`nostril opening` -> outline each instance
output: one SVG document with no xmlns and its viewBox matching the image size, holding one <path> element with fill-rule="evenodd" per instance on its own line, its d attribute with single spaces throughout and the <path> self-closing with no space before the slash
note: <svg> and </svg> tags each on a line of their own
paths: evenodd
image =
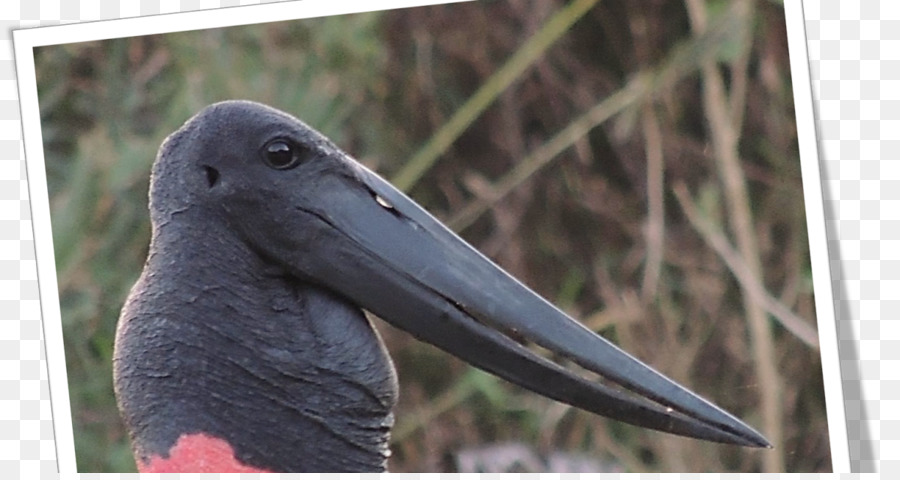
<svg viewBox="0 0 900 480">
<path fill-rule="evenodd" d="M 209 166 L 204 166 L 205 171 L 209 187 L 212 188 L 217 182 L 219 178 L 219 172 L 215 169 Z"/>
</svg>

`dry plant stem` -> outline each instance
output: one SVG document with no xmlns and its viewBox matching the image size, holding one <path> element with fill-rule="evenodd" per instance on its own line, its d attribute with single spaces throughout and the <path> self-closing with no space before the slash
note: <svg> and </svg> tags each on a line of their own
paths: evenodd
<svg viewBox="0 0 900 480">
<path fill-rule="evenodd" d="M 664 169 L 662 137 L 658 120 L 652 103 L 645 103 L 642 114 L 642 129 L 644 134 L 647 163 L 648 214 L 645 235 L 647 247 L 647 254 L 642 285 L 642 299 L 645 303 L 650 301 L 656 296 L 662 263 L 665 233 L 664 208 Z"/>
<path fill-rule="evenodd" d="M 524 159 L 494 184 L 492 194 L 474 200 L 448 221 L 448 225 L 456 231 L 462 231 L 480 217 L 489 207 L 508 194 L 515 188 L 598 125 L 641 99 L 645 87 L 641 86 L 647 82 L 634 82 L 603 101 L 570 124 L 563 130 Z"/>
<path fill-rule="evenodd" d="M 636 106 L 670 87 L 686 76 L 698 70 L 704 61 L 715 58 L 721 47 L 734 33 L 733 19 L 726 17 L 710 27 L 706 35 L 694 38 L 674 48 L 664 62 L 654 68 L 644 70 L 634 75 L 625 86 L 609 96 L 572 122 L 551 139 L 527 156 L 493 185 L 493 191 L 485 189 L 484 194 L 473 200 L 447 222 L 450 227 L 457 231 L 463 231 L 493 205 L 564 151 L 583 138 L 590 131 L 613 116 Z"/>
<path fill-rule="evenodd" d="M 811 323 L 798 316 L 780 301 L 767 291 L 758 278 L 752 274 L 750 268 L 739 253 L 731 246 L 725 235 L 714 226 L 710 221 L 703 218 L 691 198 L 685 185 L 680 182 L 674 186 L 673 190 L 680 205 L 690 222 L 704 240 L 719 256 L 734 275 L 743 289 L 787 330 L 804 343 L 814 349 L 818 349 L 818 335 Z"/>
<path fill-rule="evenodd" d="M 432 167 L 438 158 L 501 94 L 557 40 L 569 30 L 571 26 L 600 0 L 575 0 L 560 10 L 542 26 L 540 30 L 527 40 L 499 70 L 490 77 L 486 81 L 453 115 L 401 169 L 391 180 L 397 188 L 407 191 Z"/>
<path fill-rule="evenodd" d="M 740 133 L 743 127 L 748 81 L 748 70 L 753 38 L 752 34 L 754 5 L 753 0 L 741 0 L 734 4 L 738 17 L 747 19 L 740 40 L 742 49 L 740 55 L 731 63 L 731 77 L 732 81 L 730 95 L 730 109 L 732 113 L 732 121 L 736 132 Z"/>
<path fill-rule="evenodd" d="M 724 82 L 715 61 L 709 60 L 703 65 L 703 101 L 717 165 L 726 196 L 729 216 L 740 253 L 753 277 L 761 279 L 761 269 L 746 184 L 738 153 L 738 141 L 740 133 L 735 127 L 734 117 L 741 113 L 729 111 L 733 101 L 729 101 Z M 781 383 L 775 363 L 775 353 L 771 330 L 765 311 L 748 290 L 744 288 L 743 303 L 748 318 L 751 341 L 760 388 L 760 398 L 765 433 L 774 445 L 783 445 L 782 410 L 780 388 Z M 693 30 L 700 35 L 705 31 L 707 23 L 706 6 L 702 0 L 685 0 Z M 784 471 L 784 464 L 780 449 L 771 449 L 763 452 L 764 471 L 779 472 Z M 740 5 L 725 14 L 734 15 L 745 14 L 742 19 L 745 24 L 753 21 L 749 6 Z"/>
</svg>

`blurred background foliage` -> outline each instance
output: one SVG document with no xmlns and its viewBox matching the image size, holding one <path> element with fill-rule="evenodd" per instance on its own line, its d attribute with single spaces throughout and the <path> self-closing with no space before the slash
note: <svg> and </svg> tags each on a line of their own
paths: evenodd
<svg viewBox="0 0 900 480">
<path fill-rule="evenodd" d="M 533 395 L 478 371 L 379 322 L 400 374 L 401 388 L 390 466 L 393 471 L 671 470 L 678 471 L 829 471 L 830 461 L 819 351 L 766 313 L 754 324 L 760 305 L 686 211 L 707 222 L 741 253 L 753 280 L 810 328 L 816 324 L 783 9 L 779 2 L 747 0 L 600 2 L 582 0 L 583 9 L 548 48 L 528 58 L 509 86 L 492 95 L 408 191 L 430 211 L 461 228 L 463 236 L 541 294 L 648 363 L 761 429 L 777 447 L 769 452 L 716 445 L 624 426 Z M 507 60 L 569 5 L 560 0 L 513 0 L 451 5 L 44 47 L 35 54 L 79 471 L 134 471 L 134 466 L 112 393 L 110 358 L 118 312 L 146 257 L 149 236 L 147 190 L 151 162 L 162 139 L 204 105 L 231 97 L 257 100 L 295 114 L 388 179 L 402 172 L 407 162 Z M 562 131 L 562 148 L 510 183 L 508 173 L 539 154 Z M 475 204 L 487 207 L 463 223 L 453 216 Z M 731 195 L 734 175 L 750 194 L 743 201 Z M 724 167 L 721 156 L 738 158 L 737 171 Z M 581 117 L 608 99 L 598 117 Z M 737 225 L 749 211 L 750 230 Z"/>
</svg>

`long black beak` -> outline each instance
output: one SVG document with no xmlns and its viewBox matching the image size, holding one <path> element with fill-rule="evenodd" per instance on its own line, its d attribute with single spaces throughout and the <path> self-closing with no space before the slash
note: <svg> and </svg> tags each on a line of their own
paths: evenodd
<svg viewBox="0 0 900 480">
<path fill-rule="evenodd" d="M 482 369 L 545 396 L 591 412 L 639 426 L 690 437 L 744 446 L 763 447 L 771 446 L 763 436 L 733 416 L 648 367 L 557 309 L 490 261 L 390 184 L 348 157 L 338 153 L 337 168 L 323 167 L 308 175 L 291 208 L 302 219 L 303 252 L 292 251 L 288 239 L 269 254 L 282 258 L 295 274 L 337 292 L 395 326 Z M 511 337 L 526 339 L 646 398 L 614 389 L 584 378 L 536 354 Z"/>
</svg>

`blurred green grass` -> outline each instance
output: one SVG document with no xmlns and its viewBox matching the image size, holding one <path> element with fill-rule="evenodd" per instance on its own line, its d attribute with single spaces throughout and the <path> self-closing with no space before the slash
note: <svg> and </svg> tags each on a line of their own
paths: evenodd
<svg viewBox="0 0 900 480">
<path fill-rule="evenodd" d="M 35 54 L 79 471 L 134 471 L 134 465 L 112 393 L 110 360 L 117 314 L 145 259 L 149 234 L 146 200 L 150 165 L 161 140 L 204 105 L 229 98 L 254 99 L 295 114 L 372 168 L 390 178 L 564 2 L 537 0 L 441 6 L 45 47 Z M 465 229 L 465 237 L 538 291 L 624 347 L 754 425 L 761 425 L 757 381 L 738 284 L 685 220 L 671 194 L 666 193 L 666 231 L 659 288 L 645 299 L 640 290 L 647 254 L 647 154 L 639 104 L 594 129 Z M 545 453 L 557 448 L 612 459 L 625 470 L 761 470 L 761 452 L 701 443 L 635 429 L 554 404 L 501 382 L 379 323 L 401 376 L 401 395 L 391 469 L 397 471 L 454 469 L 454 453 L 465 447 L 520 440 Z M 471 124 L 412 189 L 413 197 L 446 220 L 470 202 L 489 195 L 492 183 L 583 112 L 624 86 L 637 73 L 665 63 L 692 34 L 682 3 L 660 0 L 652 8 L 623 2 L 600 2 Z M 765 285 L 780 301 L 811 322 L 815 318 L 783 17 L 780 5 L 761 2 L 746 24 L 747 38 L 736 35 L 717 47 L 720 70 L 734 75 L 733 65 L 747 52 L 747 106 L 743 113 L 740 151 L 751 192 Z M 648 100 L 661 126 L 666 182 L 686 182 L 707 215 L 726 225 L 728 217 L 709 147 L 699 74 L 671 84 L 661 82 Z M 827 471 L 829 454 L 818 351 L 807 348 L 773 322 L 785 436 L 777 451 L 787 471 Z M 727 2 L 709 2 L 710 16 L 727 14 Z"/>
</svg>

